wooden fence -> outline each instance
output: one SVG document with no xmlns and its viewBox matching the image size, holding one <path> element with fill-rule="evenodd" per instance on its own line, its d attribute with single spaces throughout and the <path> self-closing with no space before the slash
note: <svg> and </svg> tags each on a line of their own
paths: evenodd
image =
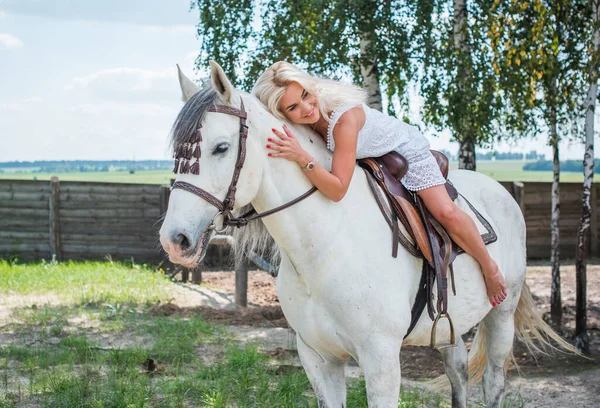
<svg viewBox="0 0 600 408">
<path fill-rule="evenodd" d="M 18 256 L 22 260 L 51 259 L 54 253 L 58 259 L 89 260 L 103 260 L 109 255 L 113 259 L 134 259 L 139 262 L 157 262 L 165 258 L 158 241 L 161 218 L 167 207 L 169 187 L 160 185 L 79 182 L 62 182 L 54 178 L 51 182 L 43 181 L 0 180 L 0 257 Z M 520 203 L 525 215 L 527 227 L 527 246 L 529 258 L 548 258 L 550 254 L 550 219 L 551 183 L 502 183 Z M 580 213 L 581 183 L 562 183 L 561 188 L 561 257 L 570 258 L 575 257 L 576 236 Z M 593 185 L 592 195 L 592 255 L 598 255 L 598 224 L 595 217 L 598 212 L 597 185 Z"/>
<path fill-rule="evenodd" d="M 41 181 L 0 180 L 0 256 L 16 256 L 24 260 L 45 258 L 50 260 L 54 254 L 58 259 L 89 260 L 105 259 L 108 254 L 114 259 L 129 259 L 133 257 L 136 261 L 147 262 L 157 261 L 162 258 L 158 239 L 159 221 L 162 210 L 163 187 L 156 185 L 79 182 L 60 182 L 55 177 L 51 182 Z"/>
</svg>

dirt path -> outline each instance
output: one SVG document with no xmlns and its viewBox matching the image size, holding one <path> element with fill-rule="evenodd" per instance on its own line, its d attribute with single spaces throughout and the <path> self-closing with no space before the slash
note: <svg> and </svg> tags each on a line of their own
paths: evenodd
<svg viewBox="0 0 600 408">
<path fill-rule="evenodd" d="M 531 356 L 522 344 L 515 344 L 515 354 L 519 367 L 519 371 L 514 370 L 509 373 L 508 388 L 513 395 L 512 403 L 529 407 L 547 407 L 600 406 L 598 399 L 600 392 L 600 297 L 600 265 L 588 266 L 588 294 L 589 306 L 588 323 L 590 332 L 592 359 L 588 360 L 569 355 Z M 243 341 L 259 341 L 267 351 L 281 355 L 287 352 L 291 364 L 298 364 L 291 330 L 281 331 L 287 326 L 284 319 L 271 320 L 258 311 L 269 309 L 272 316 L 277 316 L 278 301 L 275 290 L 275 279 L 263 272 L 255 271 L 249 273 L 248 305 L 248 322 L 237 318 L 236 327 L 229 328 Z M 416 385 L 415 381 L 443 374 L 443 367 L 437 352 L 427 348 L 417 347 L 408 347 L 403 350 L 401 358 L 403 376 L 408 385 Z M 527 280 L 541 313 L 549 314 L 551 274 L 549 266 L 537 265 L 528 267 Z M 573 265 L 562 266 L 562 293 L 564 308 L 564 336 L 569 339 L 574 332 L 575 302 L 575 269 Z M 235 286 L 233 272 L 209 272 L 203 274 L 204 285 L 230 295 L 232 300 Z M 483 397 L 480 387 L 471 387 L 469 401 L 474 404 L 482 401 Z M 357 376 L 361 373 L 358 367 L 350 365 L 347 374 Z M 213 320 L 210 311 L 205 311 L 207 320 Z"/>
</svg>

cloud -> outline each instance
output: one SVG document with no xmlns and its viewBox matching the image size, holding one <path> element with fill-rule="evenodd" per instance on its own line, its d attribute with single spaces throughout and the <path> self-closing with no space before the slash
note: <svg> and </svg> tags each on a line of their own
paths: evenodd
<svg viewBox="0 0 600 408">
<path fill-rule="evenodd" d="M 31 96 L 33 97 L 28 97 L 14 100 L 0 101 L 0 112 L 4 111 L 7 112 L 23 111 L 30 106 L 27 105 L 41 102 L 42 98 L 39 96 Z"/>
<path fill-rule="evenodd" d="M 162 104 L 148 103 L 117 103 L 113 102 L 105 103 L 84 103 L 76 105 L 70 108 L 69 111 L 77 114 L 96 115 L 106 115 L 135 116 L 139 117 L 148 116 L 152 117 L 163 116 L 170 118 L 177 114 L 177 108 L 174 106 L 170 106 Z"/>
<path fill-rule="evenodd" d="M 2 2 L 2 8 L 10 13 L 62 20 L 76 20 L 112 22 L 121 22 L 145 25 L 168 26 L 194 23 L 197 18 L 195 13 L 181 12 L 190 10 L 190 0 L 171 1 L 161 0 L 114 0 L 92 1 L 68 0 L 14 0 Z"/>
<path fill-rule="evenodd" d="M 150 70 L 138 68 L 122 67 L 102 70 L 86 76 L 74 78 L 64 89 L 68 90 L 85 92 L 87 97 L 93 96 L 103 100 L 130 101 L 172 101 L 178 99 L 178 85 L 175 67 L 163 70 Z"/>
<path fill-rule="evenodd" d="M 18 38 L 12 35 L 4 33 L 0 33 L 0 46 L 2 46 L 6 48 L 19 48 L 23 46 L 23 42 Z"/>
</svg>

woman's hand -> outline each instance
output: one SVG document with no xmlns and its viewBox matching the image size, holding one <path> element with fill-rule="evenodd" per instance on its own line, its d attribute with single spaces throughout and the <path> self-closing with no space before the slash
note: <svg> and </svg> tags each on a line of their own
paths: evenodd
<svg viewBox="0 0 600 408">
<path fill-rule="evenodd" d="M 284 158 L 291 161 L 297 162 L 302 167 L 304 167 L 313 159 L 300 145 L 296 138 L 284 123 L 283 127 L 285 134 L 276 129 L 272 129 L 274 137 L 268 139 L 269 143 L 265 146 L 272 151 L 268 154 L 271 157 L 280 158 Z"/>
</svg>

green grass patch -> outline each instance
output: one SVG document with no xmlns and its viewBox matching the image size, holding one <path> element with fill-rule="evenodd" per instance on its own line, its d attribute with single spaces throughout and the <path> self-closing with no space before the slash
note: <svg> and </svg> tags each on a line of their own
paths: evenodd
<svg viewBox="0 0 600 408">
<path fill-rule="evenodd" d="M 79 172 L 57 173 L 42 173 L 26 172 L 12 173 L 8 172 L 4 173 L 0 173 L 0 179 L 25 180 L 50 180 L 52 176 L 57 176 L 62 181 L 80 181 L 99 182 L 122 183 L 162 184 L 166 185 L 170 184 L 170 179 L 174 178 L 174 174 L 169 171 L 152 170 L 154 171 L 136 171 L 133 175 L 126 171 L 120 172 Z"/>
<path fill-rule="evenodd" d="M 0 173 L 0 179 L 39 180 L 50 180 L 52 176 L 58 176 L 61 181 L 80 181 L 126 183 L 161 184 L 167 185 L 174 176 L 172 172 L 166 171 L 136 171 L 133 175 L 128 172 L 102 172 L 38 173 L 29 172 L 25 173 Z M 495 161 L 487 160 L 478 160 L 476 170 L 499 181 L 519 181 L 552 182 L 552 171 L 523 171 L 523 166 L 533 160 L 499 160 Z M 583 174 L 576 172 L 561 172 L 561 182 L 583 182 Z M 458 168 L 458 162 L 450 162 L 450 169 Z M 595 175 L 594 182 L 600 182 L 600 175 Z"/>
<path fill-rule="evenodd" d="M 144 265 L 110 262 L 79 262 L 20 264 L 5 261 L 0 261 L 0 294 L 39 295 L 49 293 L 71 303 L 85 304 L 92 303 L 117 305 L 122 304 L 134 304 L 153 303 L 170 300 L 171 296 L 167 288 L 170 283 L 163 275 Z"/>
</svg>

